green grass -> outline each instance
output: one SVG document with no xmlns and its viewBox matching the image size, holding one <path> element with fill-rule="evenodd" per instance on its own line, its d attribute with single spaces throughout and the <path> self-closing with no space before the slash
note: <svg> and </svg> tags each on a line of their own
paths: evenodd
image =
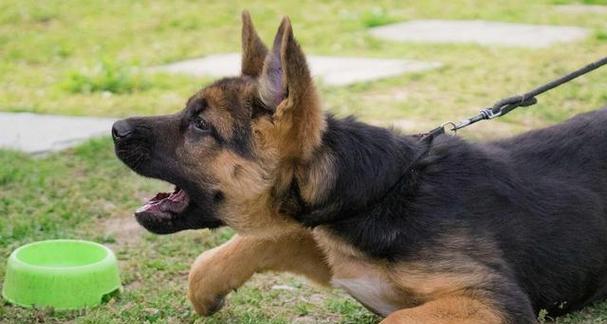
<svg viewBox="0 0 607 324">
<path fill-rule="evenodd" d="M 561 0 L 555 0 L 555 2 L 561 1 L 559 2 L 564 3 L 578 3 L 592 5 L 607 5 L 607 0 L 583 0 L 579 1 Z"/>
<path fill-rule="evenodd" d="M 134 68 L 127 68 L 108 61 L 104 60 L 91 69 L 80 71 L 78 70 L 70 72 L 63 83 L 64 89 L 71 93 L 78 93 L 89 94 L 93 92 L 102 92 L 114 94 L 126 94 L 140 91 L 144 91 L 152 85 L 147 81 L 142 73 Z"/>
<path fill-rule="evenodd" d="M 5 0 L 0 3 L 0 110 L 79 115 L 116 116 L 167 113 L 181 108 L 189 95 L 212 80 L 142 72 L 145 67 L 208 54 L 240 51 L 240 11 L 248 7 L 263 38 L 270 42 L 282 14 L 290 14 L 296 35 L 307 53 L 417 59 L 443 62 L 444 66 L 437 70 L 342 88 L 319 86 L 327 109 L 339 115 L 355 114 L 378 124 L 396 124 L 415 131 L 429 129 L 443 121 L 465 117 L 505 96 L 525 91 L 607 54 L 607 21 L 601 14 L 570 14 L 554 9 L 554 4 L 572 1 L 535 1 L 483 2 L 467 0 L 406 3 L 395 0 L 275 2 L 260 0 L 231 2 L 215 1 L 107 1 L 95 0 L 70 3 L 57 0 Z M 90 239 L 103 242 L 117 251 L 126 291 L 101 307 L 81 312 L 55 312 L 47 309 L 25 310 L 0 302 L 0 321 L 12 323 L 74 321 L 80 323 L 191 323 L 290 323 L 296 319 L 304 323 L 321 322 L 368 323 L 378 320 L 352 299 L 339 292 L 310 286 L 297 276 L 261 274 L 228 298 L 227 307 L 210 319 L 196 317 L 185 297 L 186 279 L 190 263 L 199 253 L 230 238 L 231 230 L 186 232 L 167 237 L 150 235 L 134 224 L 130 215 L 141 199 L 168 186 L 138 177 L 121 165 L 114 156 L 108 137 L 59 154 L 35 158 L 11 151 L 0 151 L 0 281 L 4 275 L 5 258 L 16 246 L 36 240 L 61 237 Z M 490 48 L 469 44 L 404 44 L 380 41 L 369 36 L 366 29 L 396 21 L 431 18 L 481 19 L 538 24 L 577 25 L 590 29 L 591 37 L 578 43 L 541 49 Z M 474 138 L 502 136 L 554 123 L 580 112 L 592 110 L 607 103 L 607 77 L 604 71 L 598 71 L 541 97 L 535 107 L 518 111 L 501 120 L 468 128 L 461 135 Z M 559 323 L 607 323 L 607 304 L 601 304 L 559 319 Z M 271 287 L 288 284 L 295 290 L 278 290 Z"/>
</svg>

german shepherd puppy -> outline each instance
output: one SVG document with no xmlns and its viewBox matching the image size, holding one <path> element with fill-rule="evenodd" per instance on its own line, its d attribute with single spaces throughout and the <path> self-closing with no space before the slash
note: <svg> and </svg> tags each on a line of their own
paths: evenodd
<svg viewBox="0 0 607 324">
<path fill-rule="evenodd" d="M 175 184 L 175 192 L 159 194 L 134 213 L 139 223 L 153 233 L 164 234 L 185 230 L 231 226 L 238 234 L 226 243 L 200 255 L 193 265 L 189 277 L 189 298 L 197 312 L 206 316 L 220 309 L 224 295 L 244 284 L 253 274 L 263 271 L 288 271 L 304 275 L 317 282 L 342 287 L 370 310 L 385 317 L 385 323 L 533 323 L 542 308 L 552 316 L 570 312 L 607 296 L 607 110 L 580 115 L 562 124 L 530 132 L 509 139 L 478 144 L 443 135 L 429 141 L 361 123 L 352 118 L 339 119 L 323 112 L 302 50 L 294 38 L 289 18 L 283 18 L 270 51 L 261 41 L 245 11 L 242 32 L 242 75 L 217 81 L 191 96 L 182 112 L 165 116 L 128 118 L 115 123 L 112 131 L 117 156 L 136 173 Z"/>
</svg>

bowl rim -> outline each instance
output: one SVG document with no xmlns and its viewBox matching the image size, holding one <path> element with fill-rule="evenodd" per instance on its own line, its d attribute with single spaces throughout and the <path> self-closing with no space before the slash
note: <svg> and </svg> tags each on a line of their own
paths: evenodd
<svg viewBox="0 0 607 324">
<path fill-rule="evenodd" d="M 34 270 L 38 270 L 53 271 L 57 270 L 64 271 L 77 271 L 89 268 L 95 268 L 100 265 L 116 263 L 116 259 L 112 250 L 105 246 L 96 242 L 86 240 L 74 239 L 51 239 L 47 240 L 37 241 L 25 244 L 14 250 L 8 258 L 17 266 Z M 84 244 L 102 249 L 105 253 L 104 257 L 95 262 L 80 265 L 58 266 L 38 265 L 26 262 L 18 258 L 17 255 L 21 250 L 38 245 L 42 245 L 50 243 L 73 243 Z"/>
</svg>

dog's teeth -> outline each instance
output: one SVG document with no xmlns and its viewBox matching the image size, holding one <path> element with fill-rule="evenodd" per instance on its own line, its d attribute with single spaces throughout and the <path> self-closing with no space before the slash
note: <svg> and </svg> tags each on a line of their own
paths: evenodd
<svg viewBox="0 0 607 324">
<path fill-rule="evenodd" d="M 150 208 L 151 206 L 147 204 L 144 205 L 138 208 L 135 212 L 138 213 L 144 212 Z"/>
</svg>

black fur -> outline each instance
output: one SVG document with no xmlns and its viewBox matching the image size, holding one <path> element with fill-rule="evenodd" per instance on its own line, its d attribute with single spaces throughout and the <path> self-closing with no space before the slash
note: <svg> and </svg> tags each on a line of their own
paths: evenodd
<svg viewBox="0 0 607 324">
<path fill-rule="evenodd" d="M 607 296 L 607 159 L 607 109 L 578 116 L 564 123 L 501 141 L 478 144 L 443 135 L 434 139 L 429 148 L 419 138 L 405 136 L 351 120 L 328 119 L 328 129 L 323 138 L 323 148 L 333 152 L 338 175 L 333 189 L 325 201 L 314 206 L 305 205 L 295 217 L 305 225 L 325 227 L 371 257 L 396 262 L 437 260 L 437 264 L 449 264 L 447 269 L 433 268 L 426 271 L 468 271 L 479 268 L 490 269 L 496 276 L 484 287 L 501 305 L 514 322 L 533 322 L 538 311 L 544 309 L 555 315 L 575 310 Z"/>
</svg>

